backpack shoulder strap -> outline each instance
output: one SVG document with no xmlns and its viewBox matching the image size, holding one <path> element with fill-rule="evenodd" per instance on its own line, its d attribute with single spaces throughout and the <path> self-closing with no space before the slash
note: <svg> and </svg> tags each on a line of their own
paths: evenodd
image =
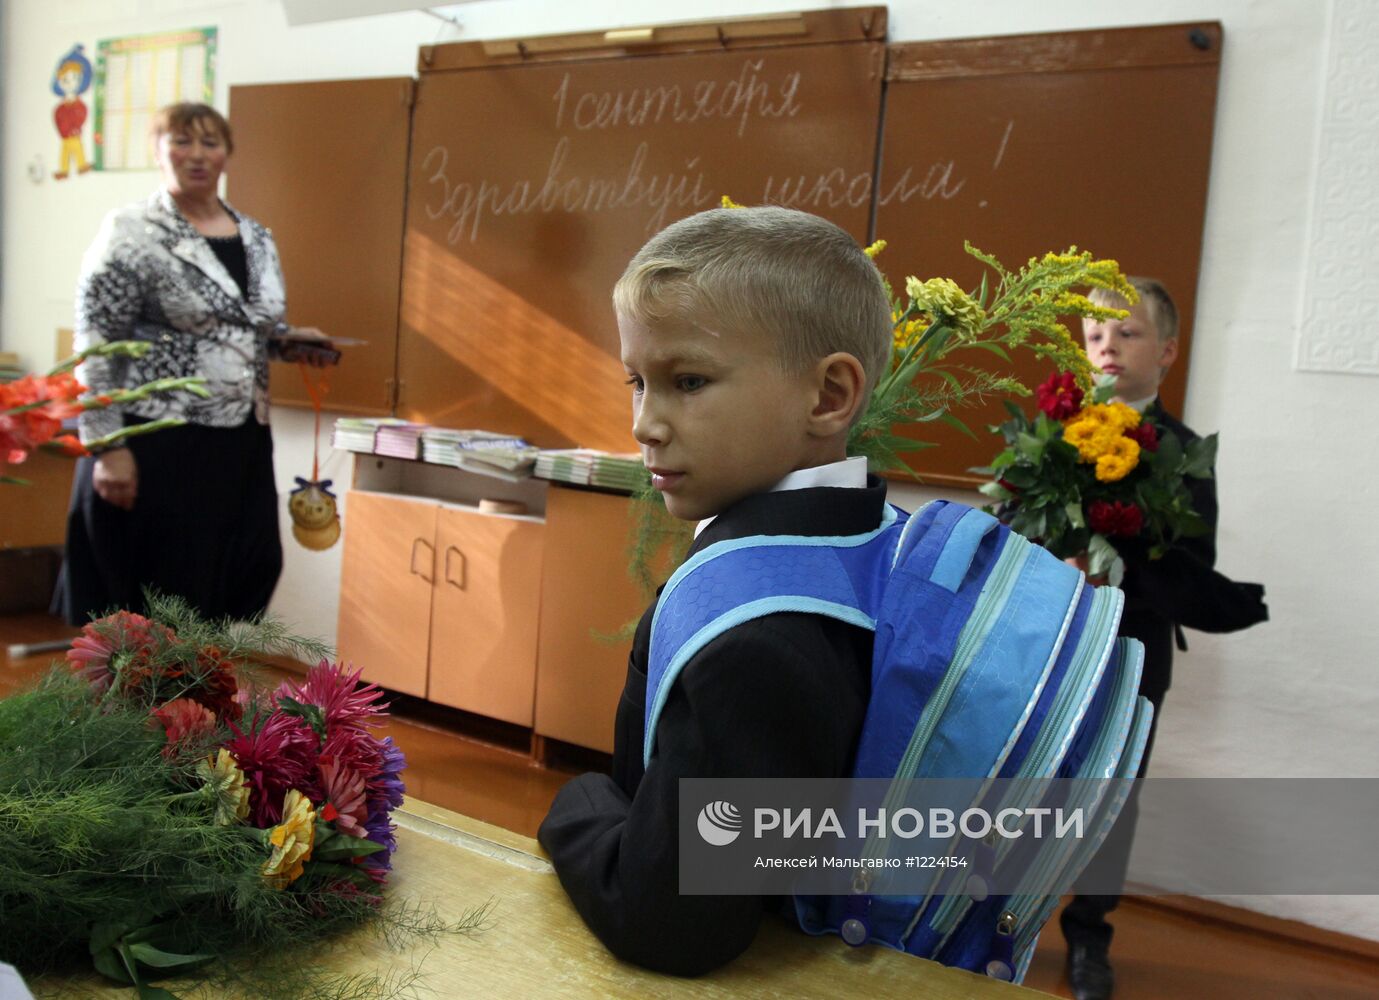
<svg viewBox="0 0 1379 1000">
<path fill-rule="evenodd" d="M 846 536 L 760 535 L 720 542 L 706 547 L 678 568 L 663 589 L 652 619 L 644 724 L 643 763 L 649 763 L 654 747 L 656 727 L 668 694 L 679 673 L 698 651 L 722 633 L 742 623 L 774 613 L 795 612 L 818 614 L 873 630 L 906 515 L 887 504 L 881 525 L 871 532 Z"/>
</svg>

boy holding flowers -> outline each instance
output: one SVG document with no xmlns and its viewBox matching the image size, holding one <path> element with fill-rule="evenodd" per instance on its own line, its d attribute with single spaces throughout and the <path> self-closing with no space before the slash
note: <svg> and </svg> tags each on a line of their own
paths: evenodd
<svg viewBox="0 0 1379 1000">
<path fill-rule="evenodd" d="M 1267 619 L 1262 586 L 1232 583 L 1213 570 L 1218 509 L 1214 475 L 1185 478 L 1193 508 L 1207 526 L 1206 533 L 1181 539 L 1156 560 L 1140 533 L 1143 514 L 1134 504 L 1100 502 L 1091 504 L 1087 512 L 1090 529 L 1111 538 L 1126 567 L 1122 587 L 1127 597 L 1120 632 L 1144 643 L 1145 657 L 1140 691 L 1154 706 L 1154 716 L 1140 771 L 1146 772 L 1166 691 L 1170 685 L 1174 634 L 1185 651 L 1181 625 L 1217 633 L 1239 629 Z M 1108 482 L 1125 476 L 1136 463 L 1140 449 L 1157 452 L 1160 440 L 1155 425 L 1185 446 L 1198 435 L 1165 411 L 1157 395 L 1160 383 L 1178 355 L 1178 312 L 1163 283 L 1151 278 L 1129 278 L 1140 299 L 1133 305 L 1117 293 L 1096 287 L 1089 296 L 1093 303 L 1129 311 L 1124 319 L 1083 319 L 1083 337 L 1089 360 L 1114 381 L 1113 405 L 1084 407 L 1081 416 L 1065 425 L 1064 440 L 1078 448 L 1086 461 L 1095 453 L 1097 479 Z M 1114 930 L 1105 918 L 1119 903 L 1119 895 L 1079 895 L 1062 911 L 1061 924 L 1068 947 L 1068 976 L 1076 1000 L 1104 1000 L 1112 995 L 1113 976 L 1107 953 Z M 1092 867 L 1096 884 L 1123 884 L 1138 810 L 1138 793 L 1132 794 Z M 1060 419 L 1078 412 L 1078 403 L 1053 386 L 1041 387 L 1040 407 L 1049 413 L 1061 407 Z M 1105 448 L 1104 434 L 1115 435 L 1115 448 Z"/>
<path fill-rule="evenodd" d="M 847 458 L 847 436 L 889 363 L 893 333 L 890 304 L 881 275 L 850 235 L 831 223 L 800 211 L 762 207 L 710 210 L 675 223 L 654 236 L 630 262 L 614 292 L 623 360 L 632 397 L 633 430 L 653 482 L 673 517 L 699 522 L 690 556 L 716 542 L 764 534 L 835 536 L 873 531 L 883 518 L 885 484 L 867 473 L 866 458 Z M 729 961 L 748 946 L 772 900 L 760 897 L 679 894 L 678 785 L 681 777 L 845 777 L 850 770 L 868 703 L 873 635 L 865 628 L 811 613 L 774 613 L 735 625 L 697 651 L 674 680 L 656 728 L 654 751 L 643 768 L 644 715 L 653 602 L 637 628 L 617 719 L 612 774 L 584 774 L 561 788 L 538 835 L 576 909 L 607 948 L 625 961 L 679 975 L 699 975 Z"/>
</svg>

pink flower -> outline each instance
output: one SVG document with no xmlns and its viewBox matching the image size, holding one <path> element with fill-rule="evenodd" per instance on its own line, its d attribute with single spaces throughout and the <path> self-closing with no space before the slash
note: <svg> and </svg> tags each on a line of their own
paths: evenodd
<svg viewBox="0 0 1379 1000">
<path fill-rule="evenodd" d="M 384 762 L 382 746 L 379 740 L 364 730 L 342 726 L 329 731 L 321 749 L 321 754 L 336 759 L 345 767 L 370 781 L 381 771 Z"/>
<path fill-rule="evenodd" d="M 140 615 L 125 611 L 120 611 L 84 626 L 81 635 L 74 640 L 65 657 L 69 666 L 92 686 L 93 692 L 100 694 L 108 690 L 113 678 L 112 661 L 117 654 L 126 653 L 140 660 L 149 660 L 158 647 L 173 640 L 176 636 L 169 628 Z"/>
<path fill-rule="evenodd" d="M 261 720 L 257 714 L 251 721 L 247 731 L 242 731 L 232 722 L 228 723 L 235 736 L 224 745 L 235 757 L 251 789 L 250 818 L 253 826 L 266 827 L 280 823 L 282 803 L 287 792 L 293 788 L 312 789 L 319 738 L 302 718 L 276 712 Z"/>
<path fill-rule="evenodd" d="M 388 708 L 387 704 L 376 704 L 384 692 L 375 685 L 358 683 L 363 669 L 348 672 L 340 665 L 323 660 L 308 671 L 306 678 L 300 685 L 287 681 L 280 686 L 274 698 L 288 696 L 302 703 L 314 705 L 320 709 L 325 720 L 327 732 L 333 732 L 339 727 L 361 728 L 377 725 L 378 717 Z"/>
<path fill-rule="evenodd" d="M 196 701 L 184 697 L 172 700 L 152 710 L 151 716 L 164 726 L 167 741 L 162 753 L 166 757 L 172 757 L 182 743 L 213 732 L 216 724 L 215 714 Z"/>
<path fill-rule="evenodd" d="M 317 762 L 324 796 L 321 817 L 329 822 L 334 822 L 341 832 L 353 837 L 366 838 L 368 834 L 364 824 L 367 818 L 364 776 L 353 770 L 337 758 L 328 754 L 322 754 Z"/>
</svg>

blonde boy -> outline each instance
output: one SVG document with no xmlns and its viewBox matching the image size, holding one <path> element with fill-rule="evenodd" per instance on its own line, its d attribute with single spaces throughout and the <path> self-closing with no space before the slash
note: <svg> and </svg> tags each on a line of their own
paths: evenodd
<svg viewBox="0 0 1379 1000">
<path fill-rule="evenodd" d="M 1095 304 L 1130 310 L 1130 315 L 1122 320 L 1083 320 L 1084 343 L 1090 360 L 1115 380 L 1116 399 L 1142 411 L 1156 400 L 1160 383 L 1178 355 L 1178 310 L 1162 283 L 1152 278 L 1132 277 L 1129 281 L 1139 294 L 1139 301 L 1132 306 L 1116 293 L 1097 287 L 1089 296 Z"/>
<path fill-rule="evenodd" d="M 711 210 L 674 224 L 652 238 L 632 260 L 614 291 L 623 360 L 632 399 L 634 437 L 671 514 L 699 523 L 692 553 L 716 542 L 759 534 L 844 535 L 874 530 L 882 519 L 885 488 L 860 459 L 846 457 L 847 436 L 889 360 L 892 331 L 889 304 L 878 272 L 848 233 L 822 219 L 793 210 L 764 208 Z M 697 653 L 674 682 L 657 726 L 655 756 L 642 768 L 646 671 L 654 601 L 638 626 L 617 718 L 612 775 L 585 774 L 562 788 L 538 834 L 572 900 L 593 931 L 614 954 L 637 965 L 692 976 L 726 963 L 748 946 L 772 900 L 757 896 L 681 896 L 678 891 L 678 780 L 685 777 L 845 777 L 849 772 L 869 696 L 872 635 L 867 629 L 810 614 L 777 613 L 731 628 Z"/>
<path fill-rule="evenodd" d="M 1164 698 L 1170 685 L 1175 631 L 1184 650 L 1180 625 L 1212 631 L 1230 631 L 1264 618 L 1259 586 L 1233 583 L 1214 572 L 1217 501 L 1213 479 L 1187 479 L 1194 509 L 1208 525 L 1207 534 L 1184 540 L 1159 559 L 1150 560 L 1146 545 L 1138 539 L 1119 539 L 1115 544 L 1127 567 L 1122 587 L 1127 597 L 1119 634 L 1141 640 L 1145 655 L 1140 691 L 1154 706 L 1154 717 L 1140 772 L 1146 773 Z M 1114 380 L 1116 398 L 1152 418 L 1161 430 L 1185 445 L 1198 436 L 1164 409 L 1157 395 L 1160 383 L 1178 355 L 1178 311 L 1163 284 L 1151 278 L 1130 277 L 1141 301 L 1132 306 L 1116 293 L 1097 288 L 1089 297 L 1098 304 L 1130 310 L 1125 320 L 1083 321 L 1084 342 L 1090 360 Z M 1118 905 L 1120 896 L 1077 894 L 1059 917 L 1068 946 L 1067 973 L 1075 1000 L 1106 1000 L 1113 994 L 1114 978 L 1108 954 L 1114 929 L 1105 917 Z M 1086 884 L 1123 884 L 1138 812 L 1138 788 L 1127 801 L 1110 836 L 1083 878 Z"/>
</svg>

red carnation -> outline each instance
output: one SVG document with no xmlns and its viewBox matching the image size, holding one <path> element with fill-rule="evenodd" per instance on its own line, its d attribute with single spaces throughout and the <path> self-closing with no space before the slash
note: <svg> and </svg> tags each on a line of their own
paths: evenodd
<svg viewBox="0 0 1379 1000">
<path fill-rule="evenodd" d="M 1143 512 L 1135 503 L 1095 501 L 1088 506 L 1088 522 L 1093 532 L 1109 537 L 1129 538 L 1138 535 L 1143 526 L 1144 519 Z"/>
<path fill-rule="evenodd" d="M 1036 396 L 1039 409 L 1051 418 L 1057 420 L 1064 420 L 1080 412 L 1084 392 L 1076 385 L 1075 378 L 1072 373 L 1066 372 L 1060 373 L 1056 372 L 1036 389 Z"/>
<path fill-rule="evenodd" d="M 1138 426 L 1125 432 L 1125 436 L 1137 441 L 1141 448 L 1150 452 L 1157 452 L 1159 445 L 1159 438 L 1154 425 L 1146 421 L 1142 421 Z"/>
</svg>

